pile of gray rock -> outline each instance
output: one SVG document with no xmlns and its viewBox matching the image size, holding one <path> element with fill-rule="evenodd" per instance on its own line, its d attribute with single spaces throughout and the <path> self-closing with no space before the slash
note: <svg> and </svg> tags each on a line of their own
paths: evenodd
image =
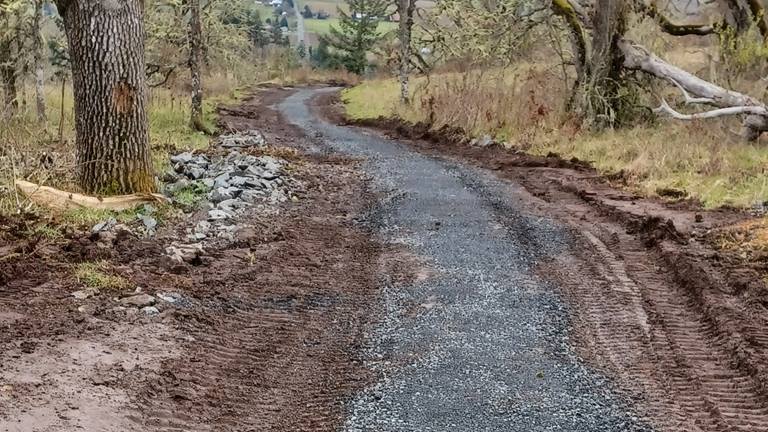
<svg viewBox="0 0 768 432">
<path fill-rule="evenodd" d="M 287 162 L 281 159 L 270 156 L 256 156 L 236 150 L 230 150 L 228 154 L 219 156 L 211 156 L 186 152 L 171 157 L 175 174 L 170 176 L 166 192 L 171 196 L 178 196 L 184 191 L 205 196 L 201 201 L 207 202 L 207 217 L 189 230 L 187 241 L 197 242 L 218 237 L 231 237 L 236 228 L 233 219 L 246 208 L 253 206 L 266 206 L 297 199 L 291 192 L 298 183 L 289 176 L 286 170 Z M 253 147 L 265 145 L 263 136 L 257 131 L 250 131 L 225 136 L 220 139 L 220 146 L 231 148 Z M 175 250 L 174 256 L 186 255 Z"/>
<path fill-rule="evenodd" d="M 250 131 L 239 132 L 222 136 L 219 141 L 219 146 L 226 148 L 262 147 L 266 147 L 266 141 L 263 135 L 258 130 L 248 130 Z"/>
</svg>

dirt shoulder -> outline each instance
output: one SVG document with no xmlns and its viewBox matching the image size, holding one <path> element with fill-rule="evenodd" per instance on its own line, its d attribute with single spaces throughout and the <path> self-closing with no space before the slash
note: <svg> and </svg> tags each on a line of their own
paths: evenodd
<svg viewBox="0 0 768 432">
<path fill-rule="evenodd" d="M 450 130 L 432 131 L 422 125 L 409 125 L 397 120 L 384 119 L 356 124 L 405 142 L 424 154 L 474 164 L 523 186 L 530 197 L 519 204 L 529 210 L 566 223 L 574 235 L 573 253 L 550 257 L 539 264 L 540 273 L 558 285 L 574 308 L 572 337 L 581 356 L 605 371 L 632 397 L 637 399 L 660 429 L 674 431 L 763 430 L 768 424 L 768 332 L 768 291 L 762 276 L 768 271 L 764 260 L 746 260 L 741 255 L 714 247 L 731 227 L 750 218 L 748 213 L 732 210 L 705 211 L 691 201 L 670 202 L 639 197 L 612 185 L 618 180 L 601 177 L 583 161 L 526 155 L 495 147 L 485 148 L 471 147 L 461 134 Z M 328 120 L 347 125 L 337 98 L 329 95 L 315 98 L 314 109 Z"/>
<path fill-rule="evenodd" d="M 170 261 L 164 248 L 184 238 L 193 221 L 175 220 L 150 239 L 121 234 L 107 242 L 88 232 L 72 232 L 54 240 L 29 234 L 30 219 L 0 220 L 0 431 L 141 430 L 337 430 L 343 417 L 343 402 L 369 378 L 356 356 L 366 323 L 375 318 L 375 280 L 381 249 L 354 219 L 374 202 L 355 160 L 304 154 L 312 141 L 277 118 L 269 98 L 281 99 L 280 90 L 255 94 L 242 105 L 222 110 L 223 125 L 236 130 L 259 129 L 272 146 L 269 151 L 289 160 L 292 175 L 305 186 L 297 198 L 267 209 L 257 207 L 242 216 L 242 225 L 230 241 L 219 242 L 190 263 Z M 72 271 L 81 262 L 99 262 L 130 285 L 124 289 L 101 293 L 77 300 L 72 293 L 83 288 Z M 157 313 L 145 313 L 122 302 L 137 289 L 156 298 Z"/>
</svg>

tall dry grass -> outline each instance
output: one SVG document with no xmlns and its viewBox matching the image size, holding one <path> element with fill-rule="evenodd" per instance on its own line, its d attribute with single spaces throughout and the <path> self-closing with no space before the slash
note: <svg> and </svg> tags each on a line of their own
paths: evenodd
<svg viewBox="0 0 768 432">
<path fill-rule="evenodd" d="M 621 173 L 626 182 L 624 186 L 640 193 L 652 196 L 663 190 L 676 189 L 710 207 L 726 205 L 748 207 L 768 201 L 768 149 L 762 143 L 741 143 L 731 131 L 739 128 L 732 120 L 686 123 L 663 120 L 599 133 L 582 129 L 578 123 L 570 120 L 564 109 L 567 92 L 562 77 L 556 68 L 527 64 L 515 69 L 477 70 L 444 73 L 414 80 L 414 100 L 410 106 L 401 106 L 398 101 L 398 83 L 393 79 L 380 79 L 365 82 L 342 95 L 351 118 L 369 118 L 397 116 L 413 122 L 424 121 L 436 128 L 444 126 L 461 127 L 471 138 L 488 134 L 508 147 L 536 154 L 558 153 L 565 158 L 575 157 L 591 163 L 601 172 L 607 174 Z"/>
</svg>

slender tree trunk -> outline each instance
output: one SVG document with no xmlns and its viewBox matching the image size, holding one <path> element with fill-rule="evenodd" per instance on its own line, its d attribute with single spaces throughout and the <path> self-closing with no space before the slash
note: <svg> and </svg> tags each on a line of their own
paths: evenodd
<svg viewBox="0 0 768 432">
<path fill-rule="evenodd" d="M 15 67 L 16 63 L 13 54 L 12 43 L 12 39 L 0 40 L 0 80 L 2 81 L 3 93 L 3 103 L 2 114 L 7 118 L 12 117 L 18 111 L 18 99 L 16 83 L 16 72 Z"/>
<path fill-rule="evenodd" d="M 627 8 L 624 0 L 597 0 L 593 22 L 592 52 L 589 58 L 588 71 L 589 75 L 582 90 L 582 111 L 588 121 L 598 128 L 614 126 L 621 113 L 619 94 L 621 83 L 621 72 L 623 65 L 623 55 L 618 45 L 626 29 Z"/>
<path fill-rule="evenodd" d="M 202 110 L 203 97 L 201 63 L 203 56 L 202 26 L 200 14 L 200 0 L 189 0 L 190 21 L 189 28 L 189 40 L 190 46 L 189 65 L 191 76 L 191 115 L 190 124 L 193 129 L 199 131 L 208 132 L 203 121 L 203 108 Z"/>
<path fill-rule="evenodd" d="M 579 16 L 577 12 L 569 2 L 565 0 L 553 0 L 552 5 L 554 12 L 565 20 L 569 30 L 570 40 L 573 52 L 573 61 L 576 72 L 576 79 L 565 108 L 569 111 L 573 108 L 574 103 L 579 93 L 583 88 L 588 73 L 587 54 L 587 43 L 582 24 Z"/>
<path fill-rule="evenodd" d="M 66 84 L 66 78 L 63 78 L 61 82 L 60 101 L 60 114 L 58 136 L 59 134 L 59 144 L 63 144 L 64 140 L 63 135 L 64 135 L 65 109 Z"/>
<path fill-rule="evenodd" d="M 737 34 L 741 34 L 747 31 L 751 24 L 751 14 L 747 4 L 744 3 L 745 0 L 726 0 L 727 12 L 726 16 L 728 25 L 732 26 L 736 31 Z"/>
<path fill-rule="evenodd" d="M 727 17 L 729 24 L 733 26 L 737 34 L 745 33 L 749 29 L 754 22 L 757 25 L 758 29 L 763 37 L 768 37 L 768 23 L 765 16 L 765 9 L 762 0 L 725 0 L 728 10 Z"/>
<path fill-rule="evenodd" d="M 58 0 L 57 5 L 62 16 L 69 44 L 73 82 L 75 109 L 76 144 L 79 180 L 82 187 L 87 193 L 116 194 L 154 191 L 155 184 L 150 156 L 146 102 L 146 87 L 144 45 L 144 0 Z"/>
<path fill-rule="evenodd" d="M 43 9 L 43 0 L 35 0 L 35 14 L 33 20 L 33 37 L 34 44 L 33 48 L 34 52 L 34 66 L 35 88 L 36 108 L 38 121 L 44 125 L 47 121 L 46 105 L 44 92 L 43 43 L 41 32 L 41 25 Z"/>
<path fill-rule="evenodd" d="M 400 92 L 400 100 L 402 104 L 410 104 L 409 85 L 410 61 L 412 55 L 411 50 L 411 40 L 413 23 L 414 21 L 413 16 L 416 5 L 416 0 L 398 0 L 399 28 L 400 55 L 399 70 Z"/>
</svg>

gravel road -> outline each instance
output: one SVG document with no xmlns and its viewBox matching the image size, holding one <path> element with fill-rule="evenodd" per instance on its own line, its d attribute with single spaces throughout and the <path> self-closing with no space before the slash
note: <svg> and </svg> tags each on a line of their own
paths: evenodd
<svg viewBox="0 0 768 432">
<path fill-rule="evenodd" d="M 431 268 L 431 277 L 405 286 L 381 279 L 381 320 L 369 333 L 362 355 L 367 367 L 374 371 L 379 379 L 349 402 L 345 431 L 645 431 L 652 429 L 634 414 L 631 402 L 622 397 L 607 379 L 580 361 L 569 344 L 568 309 L 557 288 L 537 275 L 536 266 L 545 257 L 568 252 L 569 231 L 552 221 L 527 214 L 521 210 L 519 186 L 497 179 L 482 170 L 420 155 L 402 144 L 365 133 L 359 129 L 336 126 L 315 117 L 306 106 L 311 97 L 323 90 L 300 90 L 278 106 L 283 115 L 312 136 L 320 137 L 331 151 L 365 159 L 365 172 L 371 176 L 381 200 L 371 220 L 382 242 L 407 247 Z"/>
</svg>

